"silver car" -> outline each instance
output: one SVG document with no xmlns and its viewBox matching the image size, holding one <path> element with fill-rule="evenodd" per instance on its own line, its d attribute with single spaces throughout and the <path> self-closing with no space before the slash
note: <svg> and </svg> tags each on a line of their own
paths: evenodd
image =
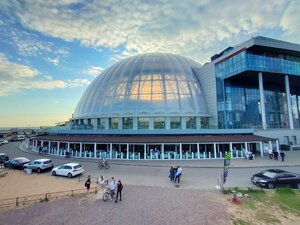
<svg viewBox="0 0 300 225">
<path fill-rule="evenodd" d="M 24 165 L 24 169 L 32 169 L 33 171 L 37 171 L 39 173 L 45 170 L 49 170 L 53 168 L 54 166 L 54 165 L 51 159 L 38 159 L 36 160 L 35 160 L 29 163 Z"/>
</svg>

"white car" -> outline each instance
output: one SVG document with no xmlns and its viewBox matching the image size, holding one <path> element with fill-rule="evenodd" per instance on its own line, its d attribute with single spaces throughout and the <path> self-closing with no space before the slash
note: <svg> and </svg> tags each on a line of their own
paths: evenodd
<svg viewBox="0 0 300 225">
<path fill-rule="evenodd" d="M 37 171 L 39 173 L 45 170 L 49 170 L 53 168 L 54 166 L 53 162 L 51 161 L 53 160 L 47 159 L 38 159 L 36 160 L 35 160 L 27 164 L 25 164 L 23 168 L 26 169 L 31 169 Z"/>
<path fill-rule="evenodd" d="M 8 140 L 3 140 L 2 142 L 3 144 L 7 144 L 8 142 Z"/>
<path fill-rule="evenodd" d="M 77 163 L 68 163 L 60 166 L 56 167 L 53 169 L 52 170 L 52 175 L 54 176 L 59 175 L 64 176 L 68 176 L 69 178 L 73 178 L 72 177 L 80 174 L 84 172 L 83 166 Z"/>
</svg>

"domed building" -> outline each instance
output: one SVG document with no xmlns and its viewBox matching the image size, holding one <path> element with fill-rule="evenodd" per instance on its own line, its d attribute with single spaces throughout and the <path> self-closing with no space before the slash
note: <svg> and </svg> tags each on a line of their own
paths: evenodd
<svg viewBox="0 0 300 225">
<path fill-rule="evenodd" d="M 68 152 L 74 157 L 95 158 L 106 157 L 110 159 L 157 159 L 161 160 L 170 159 L 204 159 L 211 158 L 218 159 L 222 158 L 230 151 L 232 158 L 244 158 L 249 152 L 262 156 L 270 149 L 279 149 L 281 144 L 297 148 L 300 138 L 300 45 L 263 37 L 255 37 L 234 47 L 230 47 L 211 57 L 211 62 L 202 65 L 190 59 L 178 55 L 161 53 L 137 55 L 123 60 L 113 65 L 98 75 L 88 87 L 77 104 L 73 115 L 67 123 L 61 126 L 56 126 L 45 130 L 46 134 L 33 139 L 30 145 L 33 151 L 38 151 L 41 147 L 47 149 L 48 153 L 63 156 Z"/>
<path fill-rule="evenodd" d="M 99 130 L 140 130 L 144 133 L 148 133 L 152 130 L 173 130 L 198 129 L 202 126 L 207 127 L 210 115 L 207 108 L 205 94 L 202 89 L 202 85 L 197 77 L 196 72 L 201 66 L 196 62 L 181 56 L 170 54 L 145 54 L 128 58 L 112 66 L 103 72 L 92 82 L 83 95 L 77 105 L 72 121 L 72 125 L 76 127 L 84 127 Z"/>
</svg>

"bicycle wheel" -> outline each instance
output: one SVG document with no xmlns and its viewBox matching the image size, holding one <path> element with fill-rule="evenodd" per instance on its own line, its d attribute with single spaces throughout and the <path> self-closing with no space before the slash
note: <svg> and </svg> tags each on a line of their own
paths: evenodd
<svg viewBox="0 0 300 225">
<path fill-rule="evenodd" d="M 110 168 L 110 164 L 106 163 L 105 168 L 108 169 Z"/>
<path fill-rule="evenodd" d="M 98 166 L 99 169 L 102 169 L 103 167 L 102 163 L 99 163 Z"/>
<path fill-rule="evenodd" d="M 103 196 L 103 201 L 107 201 L 110 195 L 108 192 L 105 192 Z"/>
</svg>

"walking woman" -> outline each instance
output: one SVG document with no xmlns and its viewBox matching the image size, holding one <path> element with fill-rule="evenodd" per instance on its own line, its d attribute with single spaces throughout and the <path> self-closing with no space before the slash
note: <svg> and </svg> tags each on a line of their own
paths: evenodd
<svg viewBox="0 0 300 225">
<path fill-rule="evenodd" d="M 87 192 L 89 192 L 90 187 L 91 183 L 91 175 L 88 175 L 88 178 L 85 183 L 85 187 L 87 188 Z"/>
<path fill-rule="evenodd" d="M 121 197 L 122 199 L 121 195 L 123 187 L 122 182 L 121 184 L 121 180 L 118 180 L 117 187 L 117 194 L 115 202 L 116 204 L 118 200 L 118 196 L 120 195 L 120 201 L 122 201 Z"/>
</svg>

